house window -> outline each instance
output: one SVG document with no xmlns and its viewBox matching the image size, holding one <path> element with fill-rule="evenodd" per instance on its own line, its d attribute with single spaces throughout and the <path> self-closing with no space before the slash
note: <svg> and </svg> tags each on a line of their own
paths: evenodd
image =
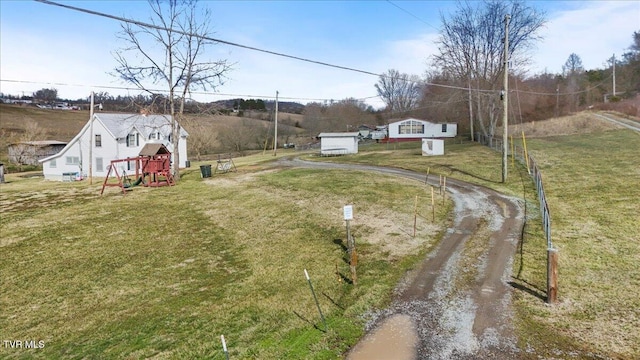
<svg viewBox="0 0 640 360">
<path fill-rule="evenodd" d="M 67 156 L 66 159 L 66 165 L 79 165 L 80 161 L 80 159 L 79 157 L 71 156 Z"/>
<path fill-rule="evenodd" d="M 424 124 L 418 121 L 410 120 L 409 120 L 399 124 L 398 133 L 401 134 L 424 134 Z"/>
<path fill-rule="evenodd" d="M 447 124 L 445 123 L 446 124 L 442 124 L 442 133 L 446 133 L 447 131 Z"/>
<path fill-rule="evenodd" d="M 157 139 L 157 140 L 161 139 L 161 135 L 160 132 L 153 132 L 149 134 L 149 139 L 152 140 Z"/>
<path fill-rule="evenodd" d="M 96 134 L 95 137 L 95 147 L 102 147 L 101 136 L 100 134 Z"/>
<path fill-rule="evenodd" d="M 102 172 L 104 171 L 103 162 L 103 158 L 96 158 L 96 171 L 98 172 Z"/>
<path fill-rule="evenodd" d="M 132 160 L 127 162 L 127 171 L 132 171 L 136 170 L 136 161 L 134 160 Z"/>
<path fill-rule="evenodd" d="M 50 161 L 50 163 L 49 167 L 51 168 L 55 168 L 57 167 L 56 160 L 57 159 L 54 159 Z"/>
<path fill-rule="evenodd" d="M 137 134 L 130 134 L 128 135 L 127 136 L 127 147 L 134 147 L 138 146 L 139 143 Z"/>
</svg>

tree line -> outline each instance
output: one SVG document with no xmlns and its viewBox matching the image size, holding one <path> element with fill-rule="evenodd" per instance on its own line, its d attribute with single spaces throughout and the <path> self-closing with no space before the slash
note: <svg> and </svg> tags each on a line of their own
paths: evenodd
<svg viewBox="0 0 640 360">
<path fill-rule="evenodd" d="M 635 96 L 640 90 L 640 31 L 634 32 L 630 46 L 620 58 L 610 58 L 603 68 L 586 70 L 583 66 L 579 54 L 571 53 L 562 67 L 562 72 L 558 74 L 546 72 L 529 76 L 530 54 L 534 45 L 541 40 L 539 33 L 546 22 L 546 14 L 520 0 L 501 1 L 497 0 L 487 0 L 480 2 L 459 2 L 457 8 L 451 15 L 441 15 L 442 25 L 437 43 L 438 51 L 432 57 L 423 77 L 401 73 L 393 68 L 381 75 L 375 87 L 379 96 L 385 101 L 387 117 L 399 117 L 412 116 L 438 122 L 457 122 L 461 132 L 478 131 L 485 135 L 494 136 L 497 126 L 501 125 L 502 96 L 509 96 L 511 123 L 527 122 L 565 115 L 600 103 L 617 101 Z M 502 82 L 504 74 L 504 41 L 506 33 L 505 18 L 509 14 L 509 94 L 504 94 Z M 614 95 L 613 82 L 614 66 L 617 88 Z"/>
</svg>

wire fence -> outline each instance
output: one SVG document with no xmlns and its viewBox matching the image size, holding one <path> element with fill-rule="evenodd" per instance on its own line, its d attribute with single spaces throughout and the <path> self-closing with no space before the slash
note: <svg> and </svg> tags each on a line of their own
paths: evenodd
<svg viewBox="0 0 640 360">
<path fill-rule="evenodd" d="M 526 166 L 528 172 L 534 182 L 538 197 L 543 229 L 546 237 L 548 249 L 553 249 L 551 235 L 551 218 L 548 203 L 546 199 L 543 183 L 542 174 L 534 158 L 526 152 L 526 147 L 518 146 L 520 145 L 511 144 L 508 155 L 513 156 L 521 163 Z M 477 133 L 476 138 L 478 142 L 494 150 L 502 152 L 503 147 L 503 140 L 487 136 Z"/>
</svg>

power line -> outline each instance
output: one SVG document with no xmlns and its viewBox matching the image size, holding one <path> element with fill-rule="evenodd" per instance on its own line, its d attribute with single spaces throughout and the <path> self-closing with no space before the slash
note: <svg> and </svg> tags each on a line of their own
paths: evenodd
<svg viewBox="0 0 640 360">
<path fill-rule="evenodd" d="M 195 37 L 227 45 L 265 53 L 273 55 L 315 64 L 374 76 L 378 77 L 389 78 L 383 74 L 379 74 L 369 71 L 345 66 L 337 65 L 301 57 L 272 51 L 258 48 L 237 43 L 224 40 L 164 27 L 135 20 L 86 9 L 62 4 L 47 0 L 34 0 L 47 5 L 51 5 L 89 14 L 103 17 L 122 22 L 134 24 L 143 27 L 166 31 L 170 31 L 178 34 Z M 436 84 L 425 82 L 421 82 L 422 84 L 446 88 L 462 90 L 468 91 L 470 89 L 461 87 L 448 85 Z M 493 90 L 475 90 L 483 92 L 493 92 Z"/>
<path fill-rule="evenodd" d="M 195 37 L 227 45 L 265 53 L 273 55 L 329 67 L 385 78 L 389 77 L 384 74 L 379 74 L 369 71 L 355 68 L 332 64 L 325 62 L 258 48 L 237 43 L 215 38 L 173 29 L 113 15 L 86 9 L 58 3 L 47 0 L 33 0 L 44 4 L 61 7 L 67 9 L 107 18 L 118 21 L 158 30 L 169 31 L 179 34 Z M 467 91 L 472 90 L 476 92 L 491 93 L 495 93 L 495 90 L 472 89 L 465 87 L 432 83 L 425 81 L 421 81 L 420 84 L 430 86 Z M 520 90 L 520 92 L 529 94 L 554 96 L 561 95 L 574 95 L 589 91 L 595 87 L 583 91 L 568 93 L 548 93 L 524 91 Z M 386 0 L 392 5 L 430 26 L 432 26 L 391 1 Z M 101 86 L 104 88 L 134 90 L 130 88 L 111 87 Z M 309 99 L 299 98 L 303 100 L 334 100 L 332 99 Z M 212 95 L 209 93 L 205 93 L 191 92 L 194 94 L 203 94 Z M 264 98 L 273 98 L 273 96 L 264 96 Z M 417 82 L 405 79 L 400 79 L 406 81 Z"/>
<path fill-rule="evenodd" d="M 375 76 L 379 76 L 381 75 L 369 71 L 338 65 L 328 63 L 296 56 L 258 48 L 224 40 L 187 32 L 164 27 L 139 21 L 116 16 L 73 6 L 61 4 L 47 0 L 36 0 L 34 1 L 49 5 L 57 6 L 72 10 L 86 13 L 140 26 L 143 27 L 172 32 L 178 34 L 197 37 L 202 39 L 251 50 L 310 63 L 366 74 Z"/>
<path fill-rule="evenodd" d="M 429 26 L 437 31 L 439 31 L 439 29 L 435 27 L 421 18 L 412 13 L 389 0 L 387 0 L 387 2 L 403 12 L 414 18 L 419 21 Z"/>
</svg>

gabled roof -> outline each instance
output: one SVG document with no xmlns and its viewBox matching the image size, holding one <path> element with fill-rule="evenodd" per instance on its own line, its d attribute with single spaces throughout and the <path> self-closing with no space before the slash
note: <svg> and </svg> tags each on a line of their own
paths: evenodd
<svg viewBox="0 0 640 360">
<path fill-rule="evenodd" d="M 434 124 L 445 124 L 443 123 L 436 123 L 426 120 L 413 118 L 409 117 L 410 118 L 396 119 L 391 119 L 389 120 L 389 124 L 395 124 L 407 121 L 415 121 L 423 123 Z M 450 124 L 452 123 L 448 123 L 446 124 Z"/>
<path fill-rule="evenodd" d="M 166 139 L 171 132 L 171 115 L 155 115 L 123 114 L 96 113 L 93 117 L 101 122 L 113 136 L 117 139 L 126 137 L 134 128 L 143 135 L 146 140 L 151 133 L 160 132 Z M 58 153 L 37 161 L 42 163 L 51 159 L 59 157 L 65 153 L 67 149 L 74 145 L 90 127 L 92 121 L 88 121 L 76 136 Z M 185 129 L 180 127 L 181 136 L 187 137 L 188 134 Z"/>
<path fill-rule="evenodd" d="M 159 132 L 166 138 L 171 132 L 171 115 L 150 115 L 97 113 L 94 116 L 98 118 L 116 139 L 126 137 L 134 128 L 147 139 L 151 133 Z M 180 130 L 182 136 L 189 136 L 182 126 Z"/>
<path fill-rule="evenodd" d="M 341 132 L 339 133 L 321 133 L 317 136 L 321 138 L 324 137 L 357 137 L 359 136 L 359 132 Z"/>
</svg>

